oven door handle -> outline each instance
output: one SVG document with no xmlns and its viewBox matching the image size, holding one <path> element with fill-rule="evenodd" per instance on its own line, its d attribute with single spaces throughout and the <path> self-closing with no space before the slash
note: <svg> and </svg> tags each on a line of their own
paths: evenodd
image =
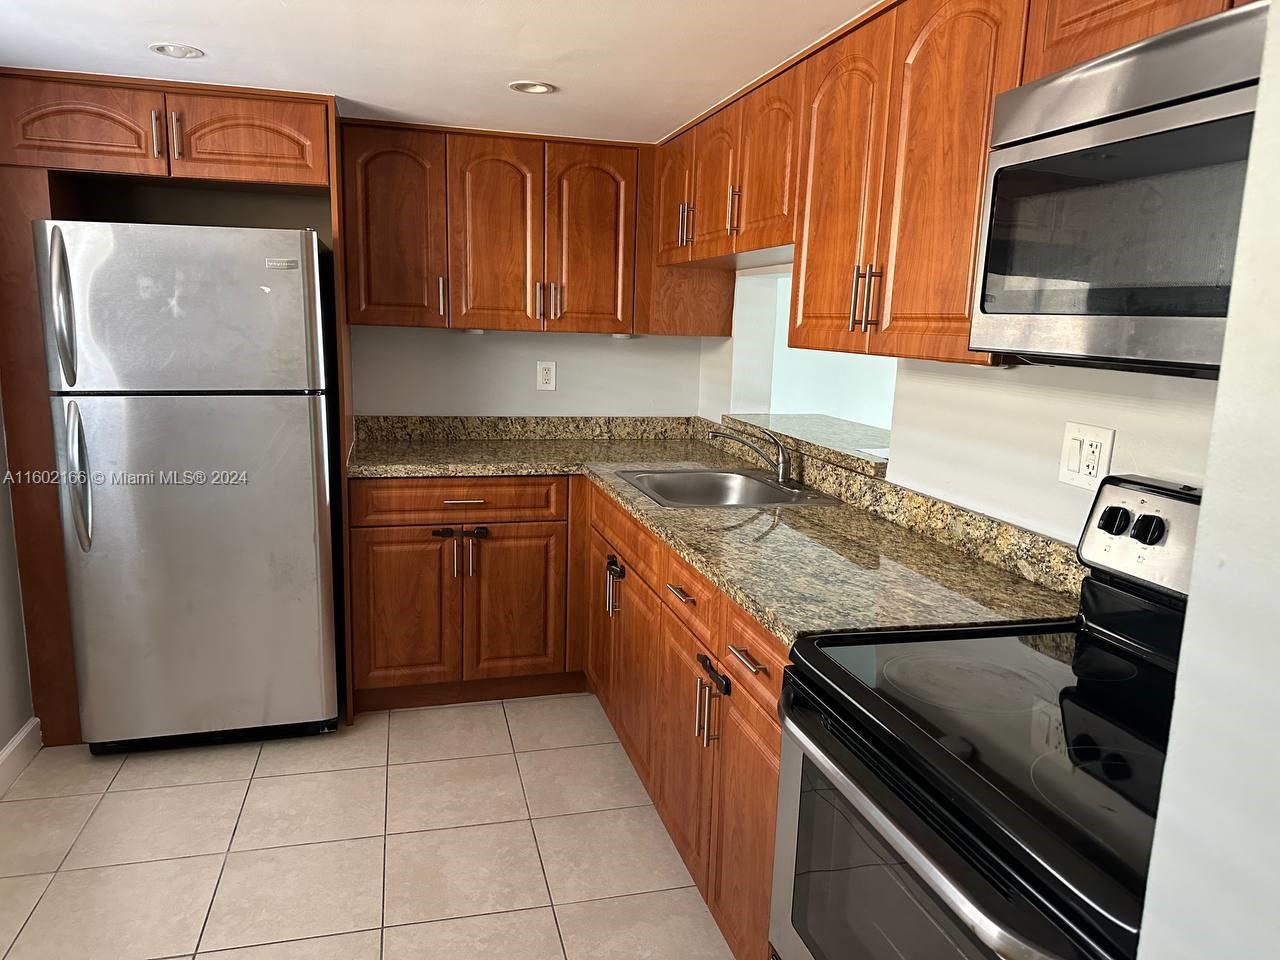
<svg viewBox="0 0 1280 960">
<path fill-rule="evenodd" d="M 955 913 L 982 943 L 1006 960 L 1064 960 L 1026 941 L 991 918 L 951 879 L 941 867 L 902 830 L 884 810 L 829 758 L 797 722 L 785 699 L 778 705 L 784 733 L 796 741 L 806 756 L 839 790 L 889 847 L 893 849 L 943 903 Z"/>
</svg>

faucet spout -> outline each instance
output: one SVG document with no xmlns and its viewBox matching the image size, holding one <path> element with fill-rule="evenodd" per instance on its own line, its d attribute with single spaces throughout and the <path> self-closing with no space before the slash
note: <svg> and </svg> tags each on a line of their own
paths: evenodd
<svg viewBox="0 0 1280 960">
<path fill-rule="evenodd" d="M 788 484 L 790 477 L 790 455 L 779 436 L 770 431 L 761 428 L 762 433 L 774 444 L 775 452 L 772 456 L 754 442 L 740 435 L 718 431 L 711 431 L 708 437 L 724 439 L 737 442 L 747 447 L 759 455 L 774 472 L 779 484 Z"/>
</svg>

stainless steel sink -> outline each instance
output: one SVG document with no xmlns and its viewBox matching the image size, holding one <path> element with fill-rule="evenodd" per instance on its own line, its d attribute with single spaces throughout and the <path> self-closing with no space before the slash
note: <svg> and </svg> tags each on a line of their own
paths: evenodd
<svg viewBox="0 0 1280 960">
<path fill-rule="evenodd" d="M 668 471 L 620 471 L 617 475 L 661 505 L 669 507 L 763 507 L 789 505 L 832 505 L 841 502 L 822 493 L 801 487 L 784 486 L 762 472 L 748 471 L 672 470 Z"/>
</svg>

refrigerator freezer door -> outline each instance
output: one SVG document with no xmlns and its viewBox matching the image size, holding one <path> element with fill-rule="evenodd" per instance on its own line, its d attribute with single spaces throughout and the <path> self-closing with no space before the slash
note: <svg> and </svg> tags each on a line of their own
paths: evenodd
<svg viewBox="0 0 1280 960">
<path fill-rule="evenodd" d="M 62 486 L 62 515 L 83 737 L 91 743 L 331 719 L 337 715 L 329 505 L 323 396 L 60 396 L 51 400 Z"/>
<path fill-rule="evenodd" d="M 34 231 L 50 390 L 54 392 L 255 392 L 320 389 L 324 387 L 319 308 L 318 247 L 314 231 L 55 221 L 36 221 Z"/>
</svg>

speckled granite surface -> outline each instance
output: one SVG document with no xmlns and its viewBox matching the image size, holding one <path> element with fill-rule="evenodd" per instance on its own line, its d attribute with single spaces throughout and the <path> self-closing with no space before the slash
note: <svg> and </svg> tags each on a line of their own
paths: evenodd
<svg viewBox="0 0 1280 960">
<path fill-rule="evenodd" d="M 810 414 L 727 414 L 721 419 L 724 425 L 749 434 L 764 428 L 779 434 L 788 447 L 808 457 L 816 457 L 831 463 L 870 476 L 885 477 L 888 460 L 884 457 L 867 450 L 889 447 L 890 432 L 881 428 L 824 415 Z"/>
<path fill-rule="evenodd" d="M 357 439 L 361 441 L 392 442 L 462 440 L 542 440 L 623 439 L 650 440 L 691 438 L 697 417 L 594 416 L 361 416 L 356 418 Z"/>
<path fill-rule="evenodd" d="M 907 626 L 987 623 L 1072 616 L 1078 607 L 1074 595 L 1055 592 L 850 504 L 822 507 L 672 509 L 659 506 L 616 475 L 623 470 L 743 467 L 744 460 L 694 440 L 466 440 L 423 443 L 361 440 L 348 467 L 351 477 L 585 474 L 680 555 L 787 644 L 804 632 L 841 629 L 868 630 Z"/>
</svg>

